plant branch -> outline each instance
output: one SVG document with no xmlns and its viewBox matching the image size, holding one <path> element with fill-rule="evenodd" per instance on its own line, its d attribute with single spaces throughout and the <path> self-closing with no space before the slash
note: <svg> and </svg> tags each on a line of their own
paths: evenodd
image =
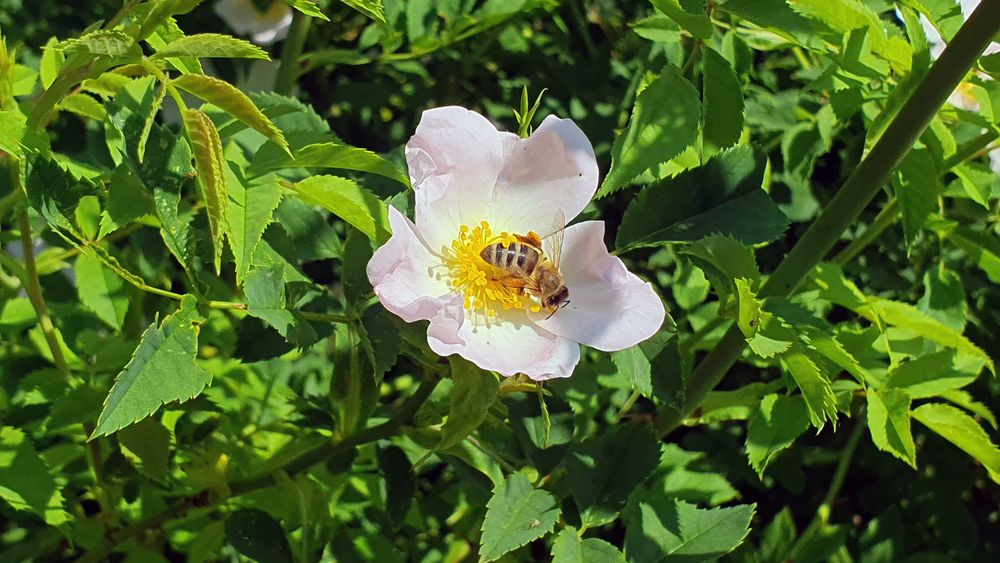
<svg viewBox="0 0 1000 563">
<path fill-rule="evenodd" d="M 790 295 L 828 253 L 848 228 L 877 194 L 951 93 L 969 70 L 1000 28 L 1000 2 L 983 2 L 974 11 L 872 148 L 823 211 L 772 274 L 759 293 L 761 298 Z M 664 436 L 677 427 L 690 410 L 699 405 L 709 391 L 715 388 L 739 357 L 746 344 L 742 331 L 733 323 L 715 348 L 706 356 L 689 377 L 687 412 L 680 412 L 666 405 L 659 409 L 656 424 L 658 433 Z"/>
<path fill-rule="evenodd" d="M 291 476 L 352 448 L 393 436 L 400 427 L 409 422 L 435 389 L 441 378 L 432 377 L 422 382 L 412 396 L 406 400 L 395 415 L 386 422 L 360 431 L 339 442 L 327 442 L 304 453 L 263 474 L 234 481 L 229 487 L 232 496 L 244 494 L 275 484 L 277 475 L 282 474 Z M 209 489 L 184 497 L 159 514 L 126 527 L 111 535 L 102 545 L 78 559 L 76 563 L 95 563 L 104 559 L 122 543 L 150 529 L 158 527 L 175 518 L 183 517 L 190 509 L 218 504 L 224 500 Z"/>
<path fill-rule="evenodd" d="M 300 75 L 300 59 L 312 22 L 312 17 L 295 10 L 287 38 L 283 46 L 274 88 L 275 92 L 282 95 L 290 95 Z"/>
</svg>

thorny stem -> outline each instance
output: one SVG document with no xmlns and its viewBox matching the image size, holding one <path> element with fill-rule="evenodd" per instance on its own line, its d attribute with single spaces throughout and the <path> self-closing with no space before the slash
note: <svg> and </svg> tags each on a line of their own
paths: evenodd
<svg viewBox="0 0 1000 563">
<path fill-rule="evenodd" d="M 989 43 L 1000 28 L 1000 2 L 982 2 L 974 11 L 878 140 L 827 206 L 772 274 L 759 293 L 761 298 L 790 295 L 828 253 L 849 226 L 880 191 L 892 172 L 911 148 L 916 140 Z M 684 417 L 702 402 L 707 393 L 716 387 L 739 357 L 746 344 L 743 334 L 734 323 L 718 343 L 689 376 L 685 413 L 665 405 L 660 407 L 656 421 L 656 429 L 660 435 L 666 435 L 679 426 Z"/>
<path fill-rule="evenodd" d="M 235 481 L 228 487 L 233 496 L 245 494 L 277 483 L 276 475 L 283 474 L 291 476 L 355 447 L 393 436 L 400 427 L 410 422 L 441 380 L 437 377 L 432 377 L 422 382 L 412 396 L 407 399 L 394 416 L 384 423 L 360 431 L 338 442 L 327 442 L 304 453 L 263 474 Z M 220 504 L 224 499 L 219 498 L 210 490 L 204 490 L 183 498 L 162 512 L 149 518 L 126 527 L 113 534 L 99 547 L 78 559 L 77 563 L 95 563 L 104 559 L 115 550 L 117 546 L 147 530 L 161 526 L 172 519 L 184 516 L 191 508 Z"/>
</svg>

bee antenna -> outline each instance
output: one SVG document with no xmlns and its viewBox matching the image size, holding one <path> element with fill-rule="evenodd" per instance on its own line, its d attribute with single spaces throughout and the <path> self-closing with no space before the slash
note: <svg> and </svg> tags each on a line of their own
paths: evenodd
<svg viewBox="0 0 1000 563">
<path fill-rule="evenodd" d="M 550 314 L 544 319 L 547 320 L 549 319 L 557 312 L 558 308 L 554 309 L 550 312 Z"/>
<path fill-rule="evenodd" d="M 570 302 L 570 300 L 566 300 L 562 305 L 560 308 L 565 308 Z"/>
</svg>

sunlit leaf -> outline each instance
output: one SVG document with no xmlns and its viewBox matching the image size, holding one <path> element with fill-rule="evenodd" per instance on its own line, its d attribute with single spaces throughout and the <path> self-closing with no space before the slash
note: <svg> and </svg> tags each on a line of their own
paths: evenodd
<svg viewBox="0 0 1000 563">
<path fill-rule="evenodd" d="M 486 508 L 486 514 L 482 526 L 480 560 L 484 562 L 493 561 L 521 546 L 552 531 L 561 511 L 555 498 L 549 492 L 535 488 L 523 473 L 514 473 L 496 486 Z"/>
</svg>

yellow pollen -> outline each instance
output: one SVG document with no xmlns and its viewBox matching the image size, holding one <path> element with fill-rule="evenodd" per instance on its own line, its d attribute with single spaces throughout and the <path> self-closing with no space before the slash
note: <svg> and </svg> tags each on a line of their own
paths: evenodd
<svg viewBox="0 0 1000 563">
<path fill-rule="evenodd" d="M 488 223 L 484 221 L 474 228 L 464 225 L 459 228 L 458 238 L 454 239 L 444 261 L 451 277 L 450 284 L 455 291 L 463 296 L 464 307 L 471 312 L 485 313 L 489 317 L 495 317 L 498 310 L 524 309 L 537 312 L 540 308 L 525 292 L 502 282 L 504 274 L 501 270 L 486 263 L 480 255 L 483 249 L 490 245 L 498 242 L 508 245 L 518 240 L 514 235 L 504 232 L 494 235 Z"/>
</svg>

